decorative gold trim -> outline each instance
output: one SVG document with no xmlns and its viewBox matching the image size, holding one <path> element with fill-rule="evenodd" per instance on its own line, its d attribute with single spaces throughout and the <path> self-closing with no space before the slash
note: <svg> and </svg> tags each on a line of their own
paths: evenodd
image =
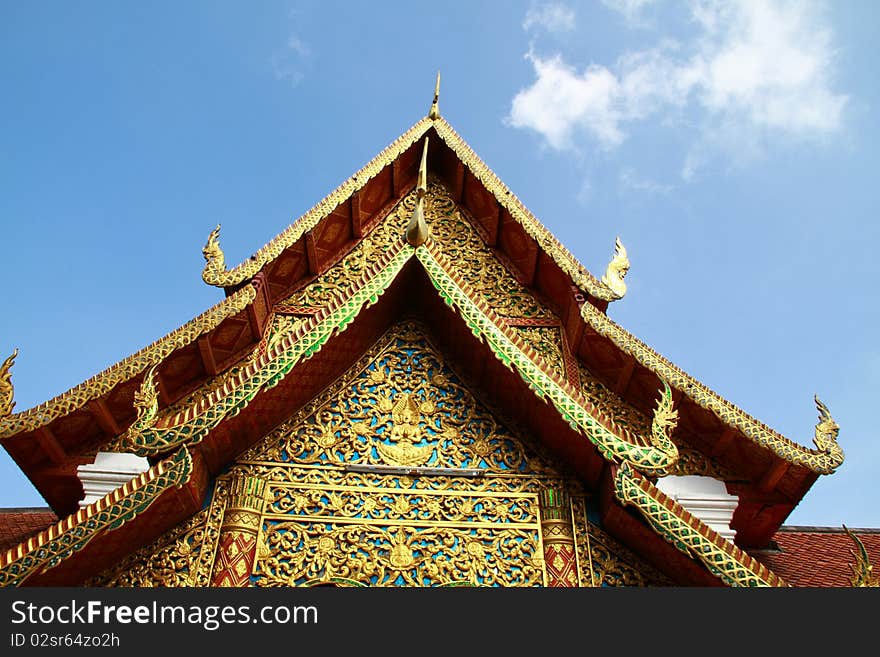
<svg viewBox="0 0 880 657">
<path fill-rule="evenodd" d="M 711 573 L 730 586 L 762 587 L 767 586 L 786 586 L 782 580 L 765 566 L 724 538 L 652 485 L 647 479 L 631 469 L 627 463 L 621 463 L 615 475 L 615 495 L 622 504 L 635 506 L 656 532 L 668 542 L 682 552 L 701 561 Z"/>
<path fill-rule="evenodd" d="M 251 278 L 267 264 L 275 259 L 286 249 L 293 245 L 307 232 L 315 227 L 318 223 L 397 158 L 424 135 L 432 127 L 432 120 L 425 116 L 351 177 L 347 179 L 332 192 L 244 262 L 229 270 L 218 270 L 216 266 L 217 258 L 208 261 L 202 274 L 203 280 L 208 284 L 219 287 L 229 287 L 237 285 Z"/>
<path fill-rule="evenodd" d="M 83 508 L 33 537 L 0 555 L 0 586 L 17 586 L 36 572 L 43 572 L 54 567 L 83 548 L 102 532 L 115 530 L 132 520 L 149 507 L 167 490 L 174 486 L 180 487 L 188 481 L 193 470 L 192 458 L 186 449 L 181 449 L 173 456 L 161 462 L 104 497 Z"/>
<path fill-rule="evenodd" d="M 853 587 L 880 587 L 880 577 L 873 574 L 873 566 L 870 562 L 868 553 L 863 543 L 858 536 L 844 525 L 842 525 L 845 532 L 855 544 L 856 550 L 849 551 L 855 559 L 855 563 L 850 565 L 853 571 L 853 574 L 850 581 Z"/>
<path fill-rule="evenodd" d="M 217 390 L 211 390 L 183 408 L 160 417 L 153 399 L 154 392 L 147 376 L 137 399 L 138 417 L 112 447 L 116 450 L 147 456 L 160 454 L 185 444 L 196 445 L 228 415 L 238 413 L 248 405 L 262 389 L 274 387 L 302 359 L 317 353 L 334 334 L 343 331 L 354 319 L 363 307 L 376 302 L 414 252 L 401 239 L 381 260 L 364 272 L 360 279 L 353 283 L 346 296 L 319 311 L 296 329 L 282 337 L 262 354 L 246 364 Z"/>
<path fill-rule="evenodd" d="M 425 220 L 425 198 L 427 191 L 427 162 L 428 144 L 429 138 L 425 136 L 418 176 L 418 181 L 416 189 L 416 204 L 406 230 L 406 240 L 412 246 L 416 247 L 425 243 L 430 236 L 430 230 Z"/>
<path fill-rule="evenodd" d="M 211 231 L 207 241 L 202 251 L 206 263 L 202 275 L 204 280 L 207 282 L 218 276 L 222 276 L 226 269 L 225 262 L 225 256 L 219 244 L 219 236 L 221 225 L 218 223 L 215 229 Z"/>
<path fill-rule="evenodd" d="M 112 390 L 115 386 L 136 376 L 146 369 L 159 363 L 174 351 L 191 343 L 200 336 L 219 326 L 222 321 L 244 310 L 256 297 L 255 287 L 248 285 L 177 329 L 144 348 L 60 395 L 20 413 L 0 418 L 0 439 L 28 431 L 32 431 L 81 408 L 89 402 Z"/>
<path fill-rule="evenodd" d="M 607 267 L 604 275 L 601 280 L 615 296 L 615 299 L 619 299 L 625 296 L 627 289 L 624 279 L 630 268 L 630 262 L 628 259 L 626 250 L 618 236 L 615 241 L 615 252 Z"/>
<path fill-rule="evenodd" d="M 674 464 L 678 457 L 678 451 L 670 436 L 675 427 L 677 415 L 672 408 L 671 391 L 665 381 L 661 399 L 654 416 L 650 445 L 634 444 L 598 420 L 594 416 L 595 409 L 574 386 L 555 375 L 536 352 L 498 318 L 492 310 L 470 290 L 469 286 L 452 273 L 452 267 L 434 247 L 432 241 L 416 249 L 416 254 L 442 298 L 447 304 L 457 309 L 474 335 L 484 340 L 503 364 L 516 371 L 537 395 L 551 402 L 573 429 L 586 436 L 606 459 L 612 462 L 622 459 L 628 461 L 641 470 L 655 474 L 665 474 Z"/>
<path fill-rule="evenodd" d="M 486 188 L 538 244 L 560 267 L 579 288 L 598 299 L 609 301 L 619 298 L 614 292 L 589 272 L 523 205 L 438 112 L 438 117 L 424 117 L 355 174 L 247 260 L 230 270 L 217 271 L 214 259 L 208 262 L 203 273 L 203 280 L 209 284 L 220 287 L 229 287 L 239 284 L 253 276 L 315 226 L 326 216 L 423 136 L 433 126 L 439 135 Z M 435 92 L 439 98 L 439 76 Z"/>
<path fill-rule="evenodd" d="M 0 365 L 0 418 L 8 417 L 11 413 L 16 403 L 13 401 L 14 393 L 14 388 L 11 379 L 11 369 L 18 354 L 18 348 L 15 348 L 12 354 L 6 358 L 2 365 Z"/>
<path fill-rule="evenodd" d="M 427 117 L 432 120 L 436 120 L 440 117 L 439 108 L 440 82 L 440 72 L 438 69 L 436 81 L 433 101 Z"/>
<path fill-rule="evenodd" d="M 482 161 L 465 141 L 444 118 L 438 117 L 433 123 L 438 134 L 483 185 L 524 229 L 528 235 L 534 239 L 542 250 L 549 255 L 580 289 L 598 299 L 609 301 L 617 298 L 611 290 L 588 271 L 541 223 L 506 186 L 486 164 Z"/>
<path fill-rule="evenodd" d="M 640 363 L 666 381 L 700 406 L 714 413 L 722 422 L 739 430 L 749 439 L 790 463 L 801 466 L 820 474 L 830 474 L 843 463 L 844 454 L 837 442 L 839 428 L 824 405 L 816 398 L 816 404 L 820 414 L 815 433 L 814 441 L 818 449 L 814 450 L 797 444 L 763 424 L 692 377 L 618 325 L 589 303 L 581 305 L 581 316 L 594 331 L 610 340 L 622 351 L 632 356 Z"/>
</svg>

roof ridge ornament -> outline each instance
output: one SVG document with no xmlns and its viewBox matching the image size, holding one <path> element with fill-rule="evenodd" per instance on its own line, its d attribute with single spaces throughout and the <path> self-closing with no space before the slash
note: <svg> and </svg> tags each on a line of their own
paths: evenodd
<svg viewBox="0 0 880 657">
<path fill-rule="evenodd" d="M 831 415 L 827 406 L 814 393 L 814 400 L 819 414 L 818 418 L 819 422 L 816 424 L 814 434 L 814 443 L 819 450 L 826 453 L 832 453 L 838 451 L 842 451 L 837 443 L 837 439 L 840 427 Z"/>
<path fill-rule="evenodd" d="M 210 233 L 208 239 L 202 250 L 206 263 L 202 273 L 202 277 L 205 282 L 211 284 L 212 280 L 221 276 L 226 271 L 225 256 L 219 244 L 220 223 Z"/>
<path fill-rule="evenodd" d="M 434 95 L 433 101 L 429 112 L 428 117 L 433 120 L 440 118 L 439 107 L 438 108 L 440 89 L 440 72 L 438 69 L 436 80 Z"/>
<path fill-rule="evenodd" d="M 13 352 L 0 366 L 0 417 L 5 417 L 11 415 L 15 404 L 13 400 L 14 392 L 14 388 L 11 381 L 11 368 L 18 353 L 18 348 L 15 348 Z"/>
<path fill-rule="evenodd" d="M 606 269 L 605 273 L 600 281 L 607 286 L 614 296 L 611 300 L 618 300 L 625 296 L 627 289 L 624 279 L 630 267 L 630 262 L 628 259 L 626 250 L 618 236 L 615 241 L 615 252 Z"/>
<path fill-rule="evenodd" d="M 422 155 L 418 175 L 418 180 L 416 190 L 416 194 L 417 198 L 415 207 L 406 230 L 406 239 L 408 243 L 414 247 L 420 246 L 426 242 L 430 236 L 430 230 L 425 220 L 424 207 L 424 200 L 427 190 L 427 165 L 428 137 L 425 137 Z"/>
<path fill-rule="evenodd" d="M 850 584 L 854 587 L 880 587 L 880 577 L 873 575 L 873 566 L 870 562 L 869 556 L 863 543 L 853 531 L 846 527 L 846 525 L 842 525 L 845 532 L 852 540 L 856 547 L 856 551 L 850 550 L 850 552 L 857 562 L 849 565 L 853 571 Z"/>
</svg>

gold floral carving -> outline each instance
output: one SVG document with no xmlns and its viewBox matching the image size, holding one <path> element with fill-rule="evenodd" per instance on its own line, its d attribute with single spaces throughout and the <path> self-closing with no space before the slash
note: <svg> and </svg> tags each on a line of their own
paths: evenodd
<svg viewBox="0 0 880 657">
<path fill-rule="evenodd" d="M 235 573 L 261 587 L 318 584 L 384 586 L 453 586 L 458 585 L 541 586 L 547 584 L 544 537 L 571 545 L 573 531 L 578 585 L 588 586 L 593 579 L 591 558 L 600 559 L 583 541 L 591 530 L 584 511 L 577 511 L 584 497 L 579 483 L 541 445 L 509 424 L 477 397 L 432 344 L 424 326 L 411 321 L 395 326 L 346 372 L 288 420 L 242 455 L 227 473 L 217 480 L 210 507 L 92 583 L 106 585 L 209 585 L 223 524 L 257 536 L 256 558 L 250 573 Z M 436 474 L 422 476 L 383 472 L 391 464 L 378 446 L 400 445 L 404 440 L 430 453 L 426 464 L 437 469 Z M 654 582 L 652 574 L 638 582 L 637 573 L 652 571 L 633 557 L 621 581 L 596 573 L 596 582 L 634 585 Z M 253 477 L 265 483 L 265 499 L 240 487 Z M 552 514 L 543 513 L 540 501 L 551 489 L 558 498 Z M 470 468 L 483 474 L 475 477 L 444 473 L 443 468 Z M 248 508 L 247 527 L 241 526 L 242 515 L 228 512 L 236 507 Z M 348 466 L 369 466 L 377 470 L 351 471 Z M 234 566 L 249 569 L 247 561 L 237 560 Z M 198 536 L 203 536 L 201 550 L 194 547 Z M 599 560 L 609 573 L 613 568 Z"/>
<path fill-rule="evenodd" d="M 207 527 L 208 509 L 204 509 L 188 520 L 171 529 L 149 545 L 139 550 L 104 572 L 86 582 L 85 586 L 124 587 L 185 587 L 194 585 L 194 576 L 200 551 L 205 539 Z"/>
<path fill-rule="evenodd" d="M 356 463 L 414 465 L 416 459 L 419 465 L 458 468 L 478 467 L 501 473 L 522 472 L 548 472 L 551 468 L 545 454 L 534 451 L 523 451 L 518 440 L 483 407 L 425 336 L 424 329 L 415 323 L 404 323 L 393 329 L 343 376 L 246 454 L 247 461 L 268 461 L 318 465 Z"/>
<path fill-rule="evenodd" d="M 586 512 L 587 502 L 585 497 L 573 499 L 575 537 L 580 557 L 579 564 L 582 582 L 589 582 L 592 574 L 592 586 L 603 587 L 630 587 L 673 586 L 674 582 L 639 557 L 588 519 Z"/>
</svg>

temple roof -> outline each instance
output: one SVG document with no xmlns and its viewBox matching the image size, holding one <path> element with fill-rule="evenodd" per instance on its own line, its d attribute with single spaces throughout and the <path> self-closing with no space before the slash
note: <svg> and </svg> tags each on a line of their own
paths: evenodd
<svg viewBox="0 0 880 657">
<path fill-rule="evenodd" d="M 739 473 L 728 485 L 742 496 L 734 522 L 743 545 L 764 545 L 820 473 L 832 473 L 844 457 L 836 442 L 837 426 L 821 403 L 814 450 L 785 438 L 713 392 L 611 321 L 606 314 L 608 303 L 620 296 L 625 250 L 617 244 L 617 263 L 600 281 L 576 260 L 498 179 L 442 117 L 421 119 L 373 160 L 245 262 L 227 271 L 215 229 L 205 247 L 204 281 L 227 289 L 225 300 L 171 334 L 58 397 L 32 409 L 0 418 L 0 440 L 60 516 L 72 513 L 82 494 L 75 467 L 90 460 L 96 450 L 109 448 L 149 456 L 157 465 L 179 449 L 191 449 L 210 474 L 218 471 L 246 445 L 241 412 L 250 406 L 249 430 L 281 420 L 273 406 L 286 394 L 286 410 L 301 402 L 376 337 L 388 317 L 417 306 L 435 320 L 450 312 L 462 321 L 443 325 L 455 336 L 453 348 L 466 343 L 520 376 L 517 385 L 531 391 L 551 409 L 537 414 L 561 438 L 546 437 L 596 485 L 609 474 L 604 464 L 628 464 L 649 504 L 667 504 L 648 478 L 667 473 L 680 454 L 671 433 Z M 291 293 L 317 280 L 356 248 L 424 177 L 418 175 L 420 158 L 448 191 L 484 242 L 523 287 L 545 300 L 570 350 L 565 371 L 554 370 L 464 278 L 436 240 L 415 248 L 402 239 L 370 263 L 359 277 L 320 308 L 312 308 L 298 327 L 268 345 L 267 324 Z M 590 369 L 629 404 L 655 421 L 647 435 L 635 435 L 585 397 L 568 375 L 572 367 Z M 678 507 L 673 512 L 710 551 L 721 547 L 710 529 Z M 721 556 L 757 573 L 760 569 L 745 552 Z M 206 393 L 192 396 L 222 372 L 225 378 Z M 423 137 L 431 141 L 430 155 L 423 159 Z M 299 374 L 296 389 L 288 376 L 295 366 Z M 520 388 L 510 387 L 510 399 L 521 398 Z M 356 319 L 359 327 L 339 338 Z"/>
</svg>

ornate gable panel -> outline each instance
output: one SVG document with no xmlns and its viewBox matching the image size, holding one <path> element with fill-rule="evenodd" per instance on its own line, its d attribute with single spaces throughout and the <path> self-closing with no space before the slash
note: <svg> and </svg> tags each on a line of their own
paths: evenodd
<svg viewBox="0 0 880 657">
<path fill-rule="evenodd" d="M 538 586 L 649 585 L 669 582 L 602 531 L 587 491 L 548 451 L 478 398 L 433 345 L 425 327 L 412 321 L 396 325 L 334 384 L 246 452 L 218 482 L 209 507 L 90 583 L 104 585 L 220 585 L 293 586 L 320 584 L 376 586 Z"/>
</svg>

